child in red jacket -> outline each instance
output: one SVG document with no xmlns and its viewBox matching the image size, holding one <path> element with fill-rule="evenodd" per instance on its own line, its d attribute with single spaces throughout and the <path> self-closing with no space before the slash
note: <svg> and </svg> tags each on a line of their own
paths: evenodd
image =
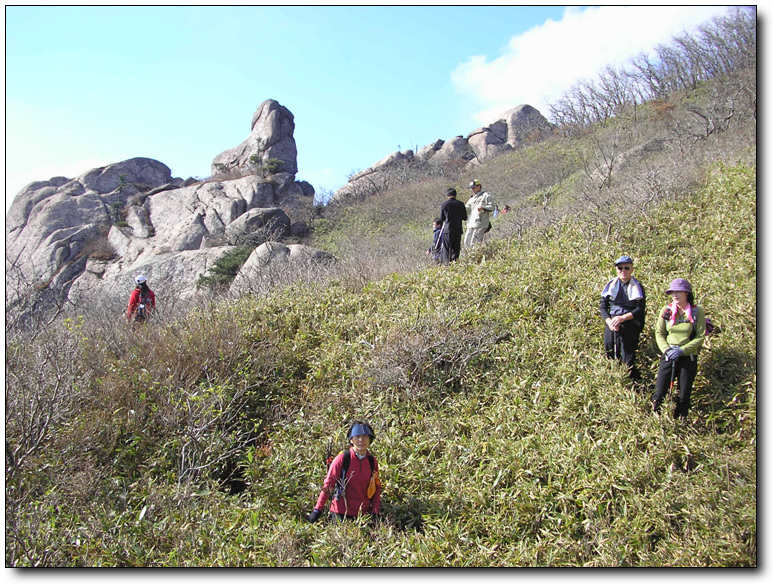
<svg viewBox="0 0 773 584">
<path fill-rule="evenodd" d="M 375 435 L 370 425 L 361 421 L 354 421 L 347 434 L 351 448 L 338 454 L 331 463 L 321 491 L 314 509 L 307 517 L 311 523 L 317 521 L 329 498 L 332 498 L 331 507 L 331 518 L 339 521 L 356 519 L 361 513 L 377 516 L 380 510 L 381 486 L 378 474 L 378 464 L 375 457 L 367 450 L 374 439 Z"/>
</svg>

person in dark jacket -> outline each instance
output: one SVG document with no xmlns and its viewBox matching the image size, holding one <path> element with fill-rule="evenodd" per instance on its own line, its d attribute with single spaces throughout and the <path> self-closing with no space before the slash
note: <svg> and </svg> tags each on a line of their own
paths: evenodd
<svg viewBox="0 0 773 584">
<path fill-rule="evenodd" d="M 313 510 L 306 518 L 311 522 L 317 522 L 328 500 L 332 498 L 331 509 L 331 519 L 339 521 L 356 519 L 359 515 L 366 514 L 376 517 L 380 511 L 381 487 L 378 471 L 378 462 L 369 451 L 369 446 L 375 439 L 375 435 L 370 425 L 358 420 L 353 422 L 347 434 L 350 446 L 349 452 L 340 452 L 331 463 L 316 504 Z M 348 468 L 344 469 L 346 456 L 349 460 Z"/>
<path fill-rule="evenodd" d="M 433 241 L 431 246 L 426 253 L 437 263 L 440 263 L 442 250 L 441 241 L 442 223 L 440 218 L 436 218 L 433 222 Z"/>
<path fill-rule="evenodd" d="M 617 276 L 609 281 L 602 290 L 600 302 L 600 313 L 605 323 L 604 344 L 607 357 L 623 362 L 628 370 L 629 378 L 635 381 L 641 378 L 635 362 L 640 335 L 643 329 L 646 307 L 646 298 L 644 287 L 633 275 L 633 259 L 627 255 L 623 255 L 615 261 Z"/>
<path fill-rule="evenodd" d="M 468 216 L 465 204 L 456 199 L 457 193 L 455 189 L 451 188 L 446 190 L 446 200 L 442 205 L 440 211 L 440 218 L 442 225 L 442 247 L 441 260 L 443 264 L 447 264 L 452 261 L 456 261 L 460 255 L 462 232 L 463 234 L 462 222 L 467 220 Z"/>
<path fill-rule="evenodd" d="M 704 309 L 695 305 L 691 283 L 682 278 L 678 278 L 672 281 L 666 293 L 672 298 L 672 302 L 663 308 L 655 326 L 655 339 L 662 354 L 656 380 L 656 388 L 653 395 L 653 412 L 658 413 L 665 397 L 676 379 L 678 383 L 678 394 L 676 398 L 676 406 L 673 412 L 674 419 L 686 419 L 691 405 L 691 394 L 698 367 L 698 354 L 705 340 L 706 322 Z"/>
</svg>

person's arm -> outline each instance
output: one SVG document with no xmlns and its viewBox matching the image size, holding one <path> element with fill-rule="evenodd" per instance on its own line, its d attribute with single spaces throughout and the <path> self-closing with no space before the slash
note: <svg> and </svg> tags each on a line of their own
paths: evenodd
<svg viewBox="0 0 773 584">
<path fill-rule="evenodd" d="M 316 504 L 314 508 L 317 510 L 322 511 L 325 505 L 334 492 L 336 487 L 336 483 L 340 478 L 343 466 L 343 453 L 339 453 L 334 459 L 329 468 Z"/>
<path fill-rule="evenodd" d="M 126 316 L 127 320 L 131 320 L 132 317 L 136 309 L 138 303 L 139 295 L 139 291 L 135 289 L 131 293 L 127 309 Z"/>
<path fill-rule="evenodd" d="M 495 208 L 492 197 L 487 193 L 480 206 L 487 212 L 493 212 Z"/>
<path fill-rule="evenodd" d="M 668 334 L 667 329 L 667 320 L 662 316 L 665 309 L 660 311 L 655 327 L 655 336 L 656 342 L 661 353 L 665 353 L 670 347 L 666 339 Z"/>
<path fill-rule="evenodd" d="M 636 307 L 629 313 L 632 315 L 631 320 L 639 320 L 641 323 L 646 312 L 646 298 L 642 297 L 637 300 Z"/>
</svg>

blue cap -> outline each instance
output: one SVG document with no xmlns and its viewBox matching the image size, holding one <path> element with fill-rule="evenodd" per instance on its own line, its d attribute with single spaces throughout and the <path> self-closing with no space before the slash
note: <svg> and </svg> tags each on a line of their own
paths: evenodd
<svg viewBox="0 0 773 584">
<path fill-rule="evenodd" d="M 350 430 L 347 438 L 350 439 L 356 436 L 361 435 L 366 435 L 370 437 L 371 441 L 375 439 L 375 435 L 371 427 L 367 424 L 355 424 Z"/>
<path fill-rule="evenodd" d="M 633 264 L 633 260 L 630 256 L 626 255 L 622 256 L 616 260 L 614 265 L 616 266 L 622 263 L 628 263 Z"/>
</svg>

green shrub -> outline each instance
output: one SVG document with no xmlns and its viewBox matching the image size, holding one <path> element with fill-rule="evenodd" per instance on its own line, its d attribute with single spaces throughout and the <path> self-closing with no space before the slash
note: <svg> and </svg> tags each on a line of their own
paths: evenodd
<svg viewBox="0 0 773 584">
<path fill-rule="evenodd" d="M 219 258 L 208 271 L 208 275 L 201 276 L 197 282 L 197 289 L 208 288 L 220 288 L 227 287 L 234 279 L 243 265 L 256 247 L 251 245 L 236 246 L 236 247 Z"/>
</svg>

